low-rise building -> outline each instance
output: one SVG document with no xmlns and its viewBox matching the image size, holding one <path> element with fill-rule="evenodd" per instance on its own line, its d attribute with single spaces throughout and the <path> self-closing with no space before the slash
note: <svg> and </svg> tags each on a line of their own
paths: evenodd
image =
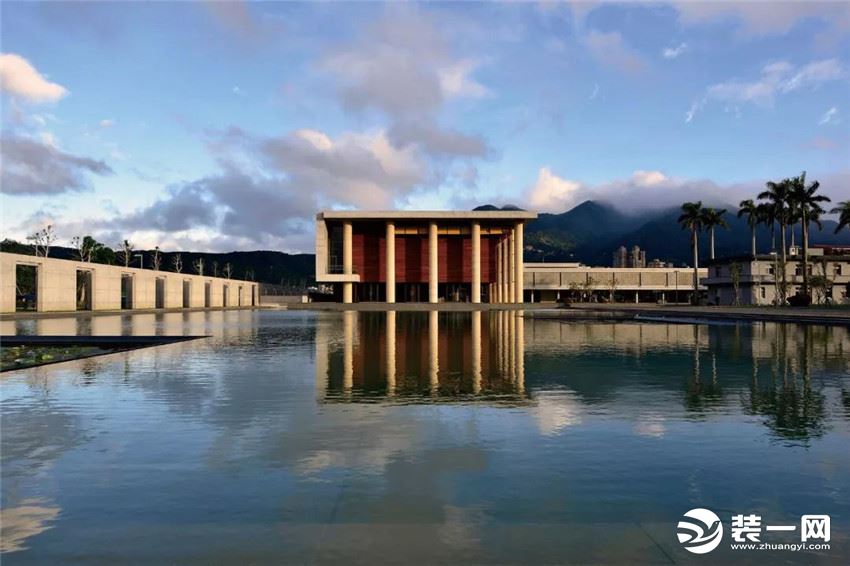
<svg viewBox="0 0 850 566">
<path fill-rule="evenodd" d="M 707 289 L 709 302 L 720 305 L 772 305 L 778 301 L 782 280 L 781 257 L 777 254 L 761 254 L 714 259 L 708 261 L 708 276 L 700 281 Z M 809 249 L 809 278 L 810 294 L 815 304 L 837 303 L 841 304 L 850 302 L 850 252 L 841 248 L 832 248 L 821 246 L 814 246 Z M 787 288 L 785 296 L 792 297 L 803 289 L 802 256 L 788 254 L 785 270 Z"/>
<path fill-rule="evenodd" d="M 199 275 L 144 269 L 2 252 L 0 256 L 0 313 L 11 313 L 24 311 L 47 312 L 203 308 L 251 307 L 259 304 L 259 284 L 254 282 Z"/>
<path fill-rule="evenodd" d="M 537 302 L 580 300 L 626 302 L 688 302 L 693 292 L 693 269 L 687 267 L 671 268 L 627 268 L 590 267 L 577 263 L 525 263 L 525 277 L 526 301 Z M 708 271 L 702 267 L 697 272 L 700 278 L 706 277 Z M 703 292 L 705 288 L 701 285 L 697 291 Z"/>
</svg>

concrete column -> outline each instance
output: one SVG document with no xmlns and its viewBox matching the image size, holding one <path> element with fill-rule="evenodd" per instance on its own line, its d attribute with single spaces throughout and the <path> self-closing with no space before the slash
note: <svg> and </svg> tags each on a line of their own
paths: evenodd
<svg viewBox="0 0 850 566">
<path fill-rule="evenodd" d="M 504 303 L 508 302 L 508 288 L 509 284 L 508 275 L 508 255 L 507 251 L 508 245 L 508 241 L 507 237 L 503 235 L 501 239 L 500 251 L 501 267 L 499 271 L 500 277 L 500 303 Z"/>
<path fill-rule="evenodd" d="M 508 237 L 508 300 L 504 302 L 512 303 L 516 303 L 516 230 L 511 230 L 510 234 Z"/>
<path fill-rule="evenodd" d="M 437 224 L 432 221 L 429 226 L 429 303 L 438 303 L 438 284 L 439 280 L 438 269 L 438 239 Z"/>
<path fill-rule="evenodd" d="M 497 238 L 495 248 L 495 263 L 496 267 L 495 280 L 493 284 L 492 297 L 491 301 L 494 303 L 501 303 L 502 294 L 501 296 L 502 268 L 501 243 L 501 238 Z"/>
<path fill-rule="evenodd" d="M 481 302 L 481 250 L 480 223 L 475 221 L 472 225 L 472 260 L 471 302 L 476 304 Z"/>
<path fill-rule="evenodd" d="M 386 303 L 395 303 L 396 299 L 396 280 L 395 275 L 396 271 L 395 248 L 395 224 L 387 221 L 386 229 Z"/>
<path fill-rule="evenodd" d="M 524 264 L 523 260 L 524 238 L 524 226 L 522 222 L 516 224 L 514 242 L 516 243 L 514 247 L 515 251 L 515 302 L 522 303 L 524 295 Z"/>
<path fill-rule="evenodd" d="M 353 275 L 353 234 L 351 222 L 343 222 L 343 271 L 344 275 Z M 349 282 L 343 282 L 343 303 L 353 303 L 353 283 Z"/>
</svg>

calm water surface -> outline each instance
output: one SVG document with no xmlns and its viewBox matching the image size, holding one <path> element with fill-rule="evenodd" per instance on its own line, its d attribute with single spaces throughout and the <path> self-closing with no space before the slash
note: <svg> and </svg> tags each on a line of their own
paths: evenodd
<svg viewBox="0 0 850 566">
<path fill-rule="evenodd" d="M 3 374 L 0 378 L 2 409 L 2 563 L 85 563 L 476 562 L 689 562 L 696 558 L 753 563 L 850 563 L 850 333 L 843 327 L 568 322 L 510 313 L 340 313 L 235 311 L 3 322 L 2 334 L 210 334 L 211 338 Z M 712 508 L 728 526 L 732 514 L 761 514 L 765 524 L 799 524 L 802 514 L 831 514 L 832 549 L 812 553 L 730 551 L 727 540 L 709 559 L 688 554 L 676 542 L 676 524 L 683 512 L 695 507 Z M 769 533 L 768 542 L 799 542 L 799 534 Z"/>
</svg>

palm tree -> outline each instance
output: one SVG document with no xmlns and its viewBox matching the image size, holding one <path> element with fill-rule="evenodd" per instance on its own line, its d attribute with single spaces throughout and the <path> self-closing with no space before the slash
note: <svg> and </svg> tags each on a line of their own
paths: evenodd
<svg viewBox="0 0 850 566">
<path fill-rule="evenodd" d="M 757 206 L 758 219 L 759 223 L 769 226 L 771 234 L 771 251 L 775 252 L 776 246 L 775 230 L 776 220 L 774 209 L 771 203 L 758 203 Z"/>
<path fill-rule="evenodd" d="M 767 189 L 758 195 L 759 200 L 765 200 L 771 205 L 773 218 L 778 222 L 780 228 L 781 258 L 781 272 L 780 303 L 784 305 L 787 291 L 787 277 L 786 270 L 787 260 L 786 229 L 790 215 L 790 210 L 789 201 L 791 182 L 788 178 L 778 182 L 768 181 L 766 184 Z"/>
<path fill-rule="evenodd" d="M 850 201 L 843 201 L 838 203 L 837 207 L 833 208 L 830 212 L 835 214 L 839 214 L 839 221 L 834 233 L 838 233 L 842 228 L 850 226 Z"/>
<path fill-rule="evenodd" d="M 698 301 L 698 288 L 699 278 L 698 274 L 699 256 L 698 236 L 699 232 L 702 228 L 703 218 L 701 201 L 695 202 L 686 202 L 681 206 L 682 213 L 677 221 L 683 228 L 691 230 L 691 236 L 693 252 L 693 294 L 692 301 L 695 305 Z"/>
<path fill-rule="evenodd" d="M 715 228 L 717 227 L 728 228 L 728 223 L 721 217 L 726 213 L 725 209 L 718 210 L 713 208 L 703 208 L 701 211 L 703 228 L 709 231 L 710 235 L 710 259 L 715 259 Z"/>
<path fill-rule="evenodd" d="M 816 194 L 819 188 L 819 181 L 814 181 L 806 186 L 806 171 L 799 176 L 791 179 L 791 187 L 790 200 L 801 222 L 802 234 L 802 262 L 803 282 L 802 291 L 804 295 L 808 295 L 809 291 L 808 256 L 808 250 L 809 222 L 815 222 L 821 229 L 820 216 L 824 211 L 820 203 L 830 202 L 830 198 L 823 195 Z"/>
<path fill-rule="evenodd" d="M 755 258 L 757 252 L 756 231 L 757 226 L 761 222 L 759 209 L 752 199 L 747 199 L 739 202 L 739 209 L 737 213 L 737 217 L 740 218 L 745 215 L 747 216 L 747 223 L 750 228 L 751 234 L 751 255 Z"/>
</svg>

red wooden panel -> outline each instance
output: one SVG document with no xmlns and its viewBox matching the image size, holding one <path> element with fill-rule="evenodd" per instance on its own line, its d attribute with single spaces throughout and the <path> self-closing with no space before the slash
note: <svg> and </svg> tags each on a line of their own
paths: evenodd
<svg viewBox="0 0 850 566">
<path fill-rule="evenodd" d="M 463 276 L 464 268 L 463 263 L 464 259 L 463 240 L 460 236 L 444 236 L 438 239 L 438 267 L 439 281 L 443 283 L 447 282 L 458 283 L 464 281 Z"/>
<path fill-rule="evenodd" d="M 424 283 L 428 281 L 428 269 L 427 238 L 415 235 L 410 236 L 400 236 L 396 237 L 396 279 L 398 283 Z"/>
<path fill-rule="evenodd" d="M 352 243 L 353 247 L 352 252 L 353 265 L 355 272 L 360 275 L 361 282 L 379 282 L 385 280 L 385 229 L 379 225 L 354 225 Z"/>
</svg>

